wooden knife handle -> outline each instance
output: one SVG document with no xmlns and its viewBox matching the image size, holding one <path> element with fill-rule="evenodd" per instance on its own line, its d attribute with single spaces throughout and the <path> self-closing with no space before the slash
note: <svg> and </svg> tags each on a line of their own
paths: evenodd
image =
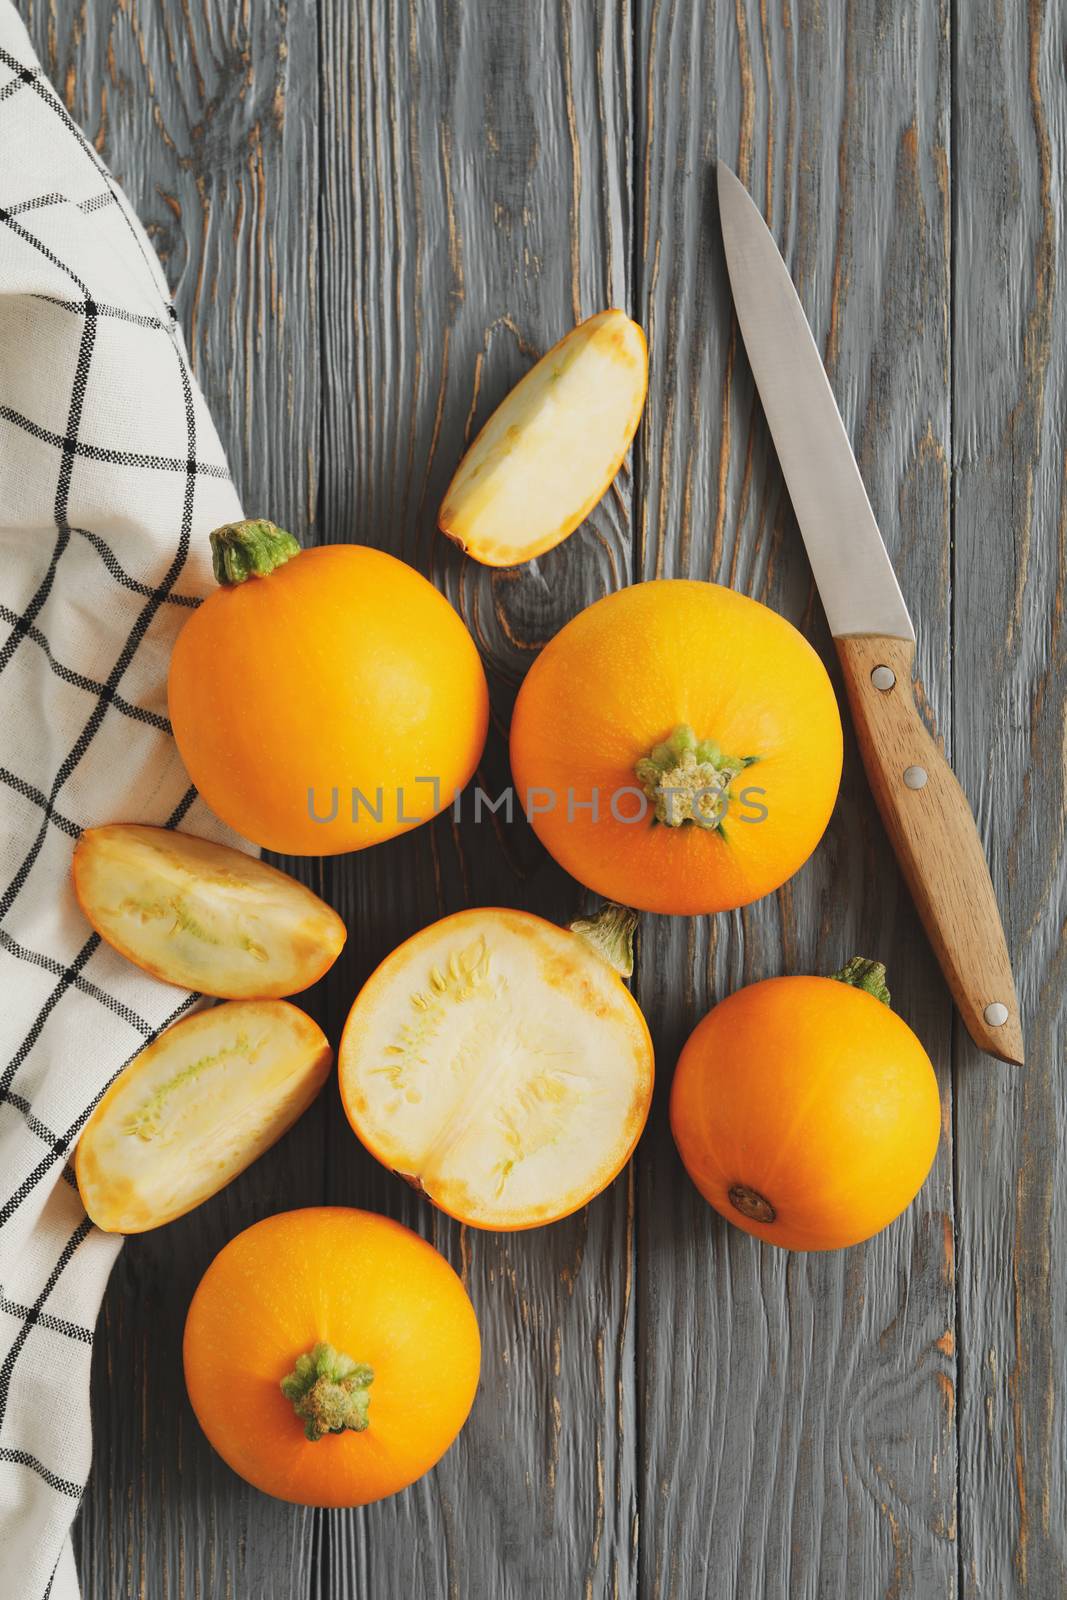
<svg viewBox="0 0 1067 1600">
<path fill-rule="evenodd" d="M 915 704 L 912 685 L 914 644 L 899 639 L 864 636 L 836 638 L 861 754 L 878 809 L 930 941 L 967 1030 L 980 1049 L 1006 1062 L 1022 1065 L 1024 1054 L 1019 1008 L 1004 933 L 986 859 L 971 808 L 951 768 L 925 728 Z"/>
</svg>

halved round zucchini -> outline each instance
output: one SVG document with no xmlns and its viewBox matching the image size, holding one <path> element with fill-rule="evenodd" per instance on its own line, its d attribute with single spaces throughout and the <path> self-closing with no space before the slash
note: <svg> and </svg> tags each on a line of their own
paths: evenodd
<svg viewBox="0 0 1067 1600">
<path fill-rule="evenodd" d="M 628 1159 L 646 1122 L 653 1085 L 653 1049 L 643 1014 L 620 978 L 635 917 L 611 906 L 597 919 L 567 931 L 525 912 L 497 908 L 466 911 L 445 918 L 418 933 L 387 957 L 360 992 L 349 1014 L 339 1052 L 340 1086 L 347 1116 L 359 1138 L 378 1159 L 421 1189 L 443 1211 L 478 1228 L 515 1230 L 547 1223 L 577 1210 L 610 1183 Z"/>
<path fill-rule="evenodd" d="M 287 1001 L 230 1001 L 177 1022 L 140 1053 L 109 1087 L 87 1122 L 75 1151 L 75 1171 L 82 1200 L 90 1219 L 106 1232 L 139 1233 L 177 1218 L 220 1190 L 285 1133 L 317 1095 L 330 1069 L 333 1054 L 323 1033 L 313 1020 Z"/>
<path fill-rule="evenodd" d="M 222 998 L 271 998 L 292 995 L 310 986 L 335 962 L 347 934 L 342 919 L 309 889 L 252 855 L 187 834 L 147 825 L 111 824 L 84 830 L 74 850 L 73 871 L 75 893 L 83 912 L 100 936 L 136 965 L 169 983 Z"/>
</svg>

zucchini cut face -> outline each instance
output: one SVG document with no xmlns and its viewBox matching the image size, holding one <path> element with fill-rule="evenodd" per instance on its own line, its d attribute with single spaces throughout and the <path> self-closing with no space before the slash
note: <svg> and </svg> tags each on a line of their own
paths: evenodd
<svg viewBox="0 0 1067 1600">
<path fill-rule="evenodd" d="M 145 825 L 113 824 L 84 830 L 74 850 L 73 873 L 76 896 L 85 915 L 100 936 L 134 964 L 169 983 L 220 998 L 277 998 L 309 988 L 333 963 L 346 942 L 344 921 L 310 889 L 252 855 L 187 834 Z"/>
<path fill-rule="evenodd" d="M 521 911 L 489 909 L 460 912 L 426 928 L 392 953 L 373 974 L 351 1008 L 339 1052 L 340 1087 L 347 1115 L 358 1137 L 379 1160 L 405 1177 L 450 1215 L 479 1228 L 522 1229 L 553 1221 L 578 1209 L 610 1183 L 626 1163 L 646 1122 L 653 1084 L 653 1050 L 642 1012 L 614 969 L 577 935 Z"/>
<path fill-rule="evenodd" d="M 90 1219 L 106 1232 L 138 1233 L 180 1217 L 224 1187 L 291 1127 L 319 1092 L 331 1066 L 332 1052 L 316 1022 L 285 1001 L 231 1001 L 178 1021 L 147 1046 L 112 1083 L 89 1118 L 75 1151 L 75 1171 L 82 1200 Z"/>
<path fill-rule="evenodd" d="M 556 546 L 578 527 L 605 494 L 620 467 L 640 421 L 647 390 L 647 347 L 642 328 L 614 307 L 583 320 L 529 370 L 490 417 L 459 465 L 439 513 L 439 528 L 480 563 L 505 568 L 526 561 Z"/>
</svg>

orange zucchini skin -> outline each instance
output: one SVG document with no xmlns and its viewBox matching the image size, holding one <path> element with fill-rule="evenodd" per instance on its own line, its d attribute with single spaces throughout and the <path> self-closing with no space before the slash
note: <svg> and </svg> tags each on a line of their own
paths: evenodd
<svg viewBox="0 0 1067 1600">
<path fill-rule="evenodd" d="M 356 545 L 328 545 L 302 551 L 269 574 L 215 590 L 189 618 L 175 642 L 168 682 L 169 711 L 179 751 L 193 781 L 210 808 L 241 835 L 278 854 L 329 855 L 366 848 L 415 827 L 447 807 L 476 770 L 488 727 L 488 688 L 478 651 L 463 621 L 444 596 L 410 566 L 377 549 Z"/>
<path fill-rule="evenodd" d="M 940 1100 L 934 1069 L 920 1041 L 900 1016 L 872 995 L 828 977 L 791 976 L 751 984 L 722 1000 L 698 1025 L 681 1053 L 672 1084 L 669 1118 L 679 1153 L 698 1190 L 730 1223 L 768 1242 L 793 1250 L 830 1250 L 852 1245 L 882 1230 L 911 1203 L 929 1172 L 940 1138 Z M 774 1217 L 750 1200 L 753 1194 L 766 1202 Z"/>
<path fill-rule="evenodd" d="M 459 1433 L 473 1405 L 480 1371 L 480 1337 L 474 1310 L 461 1281 L 443 1256 L 413 1232 L 384 1217 L 341 1206 L 283 1212 L 255 1224 L 227 1244 L 208 1268 L 190 1304 L 183 1341 L 184 1374 L 194 1412 L 209 1441 L 234 1471 L 265 1493 L 295 1504 L 337 1507 L 363 1505 L 396 1493 L 431 1469 Z M 368 1427 L 309 1440 L 279 1386 L 297 1358 L 322 1341 L 372 1369 Z"/>
<path fill-rule="evenodd" d="M 511 723 L 510 754 L 516 790 L 545 849 L 577 880 L 611 901 L 658 913 L 696 915 L 740 907 L 779 888 L 812 854 L 828 822 L 837 796 L 842 764 L 842 725 L 833 687 L 818 653 L 786 619 L 753 599 L 713 583 L 676 579 L 644 582 L 606 596 L 579 613 L 540 652 L 520 689 Z M 749 764 L 733 779 L 721 832 L 684 822 L 681 826 L 657 825 L 643 801 L 637 766 L 682 724 Z"/>
</svg>

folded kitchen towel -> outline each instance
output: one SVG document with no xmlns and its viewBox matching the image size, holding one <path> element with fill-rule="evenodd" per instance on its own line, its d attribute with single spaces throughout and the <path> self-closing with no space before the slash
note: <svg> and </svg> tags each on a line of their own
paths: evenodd
<svg viewBox="0 0 1067 1600">
<path fill-rule="evenodd" d="M 4 1600 L 68 1600 L 78 1589 L 69 1536 L 90 1463 L 89 1376 L 93 1325 L 120 1241 L 97 1232 L 85 1217 L 67 1160 L 90 1110 L 118 1069 L 197 999 L 139 973 L 99 941 L 76 908 L 69 883 L 73 841 L 86 825 L 118 820 L 156 821 L 220 839 L 228 836 L 189 788 L 166 717 L 166 671 L 174 636 L 211 581 L 206 533 L 241 513 L 219 441 L 193 377 L 162 269 L 127 201 L 44 77 L 16 12 L 0 0 L 0 1074 L 0 1593 Z"/>
</svg>

